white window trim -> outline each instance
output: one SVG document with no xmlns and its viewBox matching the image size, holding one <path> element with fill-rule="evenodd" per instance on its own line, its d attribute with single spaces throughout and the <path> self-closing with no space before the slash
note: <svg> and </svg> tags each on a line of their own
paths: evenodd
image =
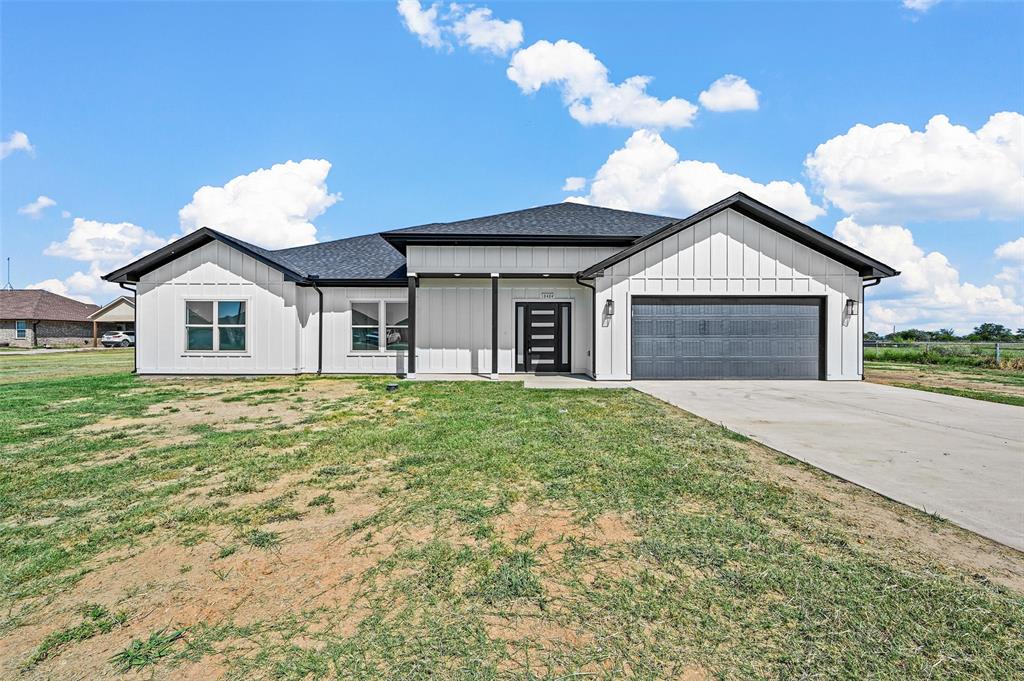
<svg viewBox="0 0 1024 681">
<path fill-rule="evenodd" d="M 408 328 L 408 324 L 404 325 L 387 325 L 386 320 L 386 307 L 387 303 L 408 305 L 408 299 L 398 298 L 362 298 L 349 300 L 350 309 L 348 341 L 349 345 L 349 356 L 395 356 L 401 354 L 407 354 L 409 350 L 386 350 L 386 328 Z M 373 328 L 368 325 L 356 325 L 352 323 L 354 307 L 357 304 L 376 304 L 378 308 L 378 350 L 358 350 L 353 347 L 353 329 L 360 328 Z"/>
<path fill-rule="evenodd" d="M 183 305 L 184 315 L 182 328 L 184 329 L 182 354 L 186 356 L 211 355 L 222 356 L 251 356 L 251 349 L 250 328 L 252 305 L 249 297 L 226 297 L 224 298 L 186 298 Z M 219 302 L 243 302 L 245 307 L 245 323 L 241 325 L 233 324 L 217 324 Z M 221 326 L 228 328 L 244 328 L 245 344 L 244 349 L 224 350 L 219 350 L 219 330 Z M 213 341 L 214 349 L 206 350 L 193 350 L 188 348 L 188 331 L 189 327 L 213 329 Z M 201 303 L 208 302 L 213 303 L 213 319 L 211 324 L 189 324 L 187 308 L 189 303 Z"/>
<path fill-rule="evenodd" d="M 15 325 L 16 339 L 20 340 L 27 338 L 27 331 L 28 327 L 27 320 L 16 320 Z M 20 323 L 22 326 L 21 328 L 17 328 Z"/>
</svg>

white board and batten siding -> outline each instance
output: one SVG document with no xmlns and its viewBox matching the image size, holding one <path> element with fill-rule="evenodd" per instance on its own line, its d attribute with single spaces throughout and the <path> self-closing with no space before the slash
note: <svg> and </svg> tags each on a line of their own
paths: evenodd
<svg viewBox="0 0 1024 681">
<path fill-rule="evenodd" d="M 826 300 L 827 356 L 826 378 L 832 380 L 856 380 L 860 378 L 861 332 L 859 318 L 845 315 L 845 301 L 850 298 L 862 303 L 862 279 L 856 271 L 735 211 L 726 210 L 661 241 L 606 270 L 604 276 L 597 278 L 597 379 L 624 380 L 631 376 L 630 306 L 634 296 L 655 295 L 678 296 L 824 296 Z M 606 300 L 614 300 L 615 313 L 606 319 L 602 310 Z"/>
<path fill-rule="evenodd" d="M 492 293 L 490 279 L 459 279 L 456 286 L 451 279 L 437 279 L 423 278 L 417 291 L 417 373 L 491 373 Z M 499 279 L 498 314 L 498 373 L 513 373 L 515 358 L 515 302 L 569 302 L 572 314 L 571 347 L 570 357 L 572 372 L 589 373 L 592 326 L 591 291 L 565 279 Z"/>
<path fill-rule="evenodd" d="M 285 281 L 282 273 L 223 243 L 214 241 L 190 252 L 142 276 L 137 286 L 137 364 L 139 373 L 190 374 L 277 374 L 296 373 L 303 370 L 298 319 L 298 298 L 304 292 L 293 283 Z M 246 346 L 245 352 L 187 352 L 185 348 L 185 303 L 190 300 L 245 300 L 247 317 Z"/>
<path fill-rule="evenodd" d="M 364 374 L 400 374 L 406 371 L 406 351 L 356 351 L 352 349 L 351 316 L 352 302 L 407 301 L 407 287 L 321 287 L 324 296 L 323 373 Z M 308 372 L 316 372 L 319 326 L 317 293 L 312 288 L 300 287 L 302 297 L 300 319 L 302 326 L 303 355 L 306 359 L 304 369 Z"/>
<path fill-rule="evenodd" d="M 407 271 L 414 273 L 537 274 L 573 274 L 617 253 L 622 249 L 614 247 L 534 246 L 423 246 L 409 245 L 407 249 Z"/>
</svg>

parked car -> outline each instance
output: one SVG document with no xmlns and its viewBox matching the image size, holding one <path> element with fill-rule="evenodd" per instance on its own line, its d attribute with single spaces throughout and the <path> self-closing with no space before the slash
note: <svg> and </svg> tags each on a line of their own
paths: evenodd
<svg viewBox="0 0 1024 681">
<path fill-rule="evenodd" d="M 104 333 L 100 341 L 104 347 L 113 347 L 117 346 L 124 347 L 133 347 L 135 344 L 135 335 L 133 331 L 109 331 Z"/>
</svg>

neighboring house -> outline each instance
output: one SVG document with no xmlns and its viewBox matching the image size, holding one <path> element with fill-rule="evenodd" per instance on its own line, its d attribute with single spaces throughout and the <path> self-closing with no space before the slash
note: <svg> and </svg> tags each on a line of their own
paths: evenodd
<svg viewBox="0 0 1024 681">
<path fill-rule="evenodd" d="M 137 371 L 148 374 L 266 374 L 312 372 L 385 374 L 555 372 L 584 373 L 604 381 L 637 378 L 785 378 L 857 380 L 862 372 L 863 288 L 898 271 L 744 195 L 738 193 L 684 220 L 568 203 L 449 223 L 438 223 L 281 250 L 266 250 L 205 227 L 104 277 L 137 286 Z"/>
<path fill-rule="evenodd" d="M 89 318 L 92 322 L 92 345 L 97 346 L 99 337 L 106 331 L 129 331 L 134 332 L 135 324 L 135 299 L 125 296 L 120 296 L 91 314 Z"/>
<path fill-rule="evenodd" d="M 12 346 L 29 347 L 44 345 L 85 345 L 91 343 L 93 326 L 89 316 L 100 308 L 96 305 L 84 303 L 43 290 L 0 290 L 0 343 L 7 343 Z"/>
</svg>

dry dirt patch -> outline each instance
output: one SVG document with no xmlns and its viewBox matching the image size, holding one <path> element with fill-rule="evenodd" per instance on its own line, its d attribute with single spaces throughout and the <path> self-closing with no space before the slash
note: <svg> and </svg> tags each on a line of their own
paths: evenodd
<svg viewBox="0 0 1024 681">
<path fill-rule="evenodd" d="M 216 381 L 182 384 L 189 388 L 190 395 L 173 403 L 161 403 L 150 405 L 142 417 L 107 417 L 82 429 L 82 433 L 95 434 L 128 430 L 150 447 L 184 444 L 197 440 L 199 436 L 190 429 L 200 425 L 210 425 L 218 430 L 231 431 L 248 429 L 257 425 L 292 426 L 304 419 L 318 404 L 351 396 L 359 391 L 358 382 L 347 380 L 322 380 L 307 382 L 285 378 L 281 379 L 254 381 L 239 393 L 228 394 Z M 303 402 L 295 403 L 296 398 L 301 398 Z"/>
<path fill-rule="evenodd" d="M 865 381 L 887 385 L 898 385 L 916 384 L 934 388 L 980 391 L 1024 398 L 1024 387 L 986 380 L 967 371 L 946 370 L 932 371 L 901 365 L 890 367 L 869 367 L 865 369 Z"/>
<path fill-rule="evenodd" d="M 80 607 L 85 603 L 97 603 L 114 612 L 125 610 L 131 615 L 124 626 L 82 642 L 32 668 L 23 678 L 105 678 L 118 676 L 108 659 L 131 642 L 165 626 L 171 629 L 226 622 L 244 625 L 324 607 L 349 613 L 353 628 L 368 610 L 361 603 L 366 572 L 395 551 L 397 538 L 395 532 L 352 533 L 351 526 L 380 510 L 379 497 L 366 489 L 331 493 L 334 511 L 329 514 L 307 504 L 322 490 L 299 489 L 293 505 L 305 514 L 299 519 L 266 526 L 281 536 L 281 545 L 269 550 L 250 547 L 231 528 L 222 528 L 213 539 L 185 548 L 166 535 L 142 546 L 96 557 L 93 571 L 32 616 L 32 621 L 4 638 L 0 664 L 0 678 L 13 678 L 46 635 L 81 622 Z M 271 489 L 236 499 L 240 506 L 255 503 L 287 485 L 282 482 Z M 181 670 L 158 667 L 157 675 L 180 678 Z M 221 548 L 232 545 L 239 547 L 229 556 L 218 558 Z M 211 674 L 218 663 L 204 659 L 203 669 Z M 189 671 L 188 677 L 198 678 L 199 668 Z"/>
</svg>

